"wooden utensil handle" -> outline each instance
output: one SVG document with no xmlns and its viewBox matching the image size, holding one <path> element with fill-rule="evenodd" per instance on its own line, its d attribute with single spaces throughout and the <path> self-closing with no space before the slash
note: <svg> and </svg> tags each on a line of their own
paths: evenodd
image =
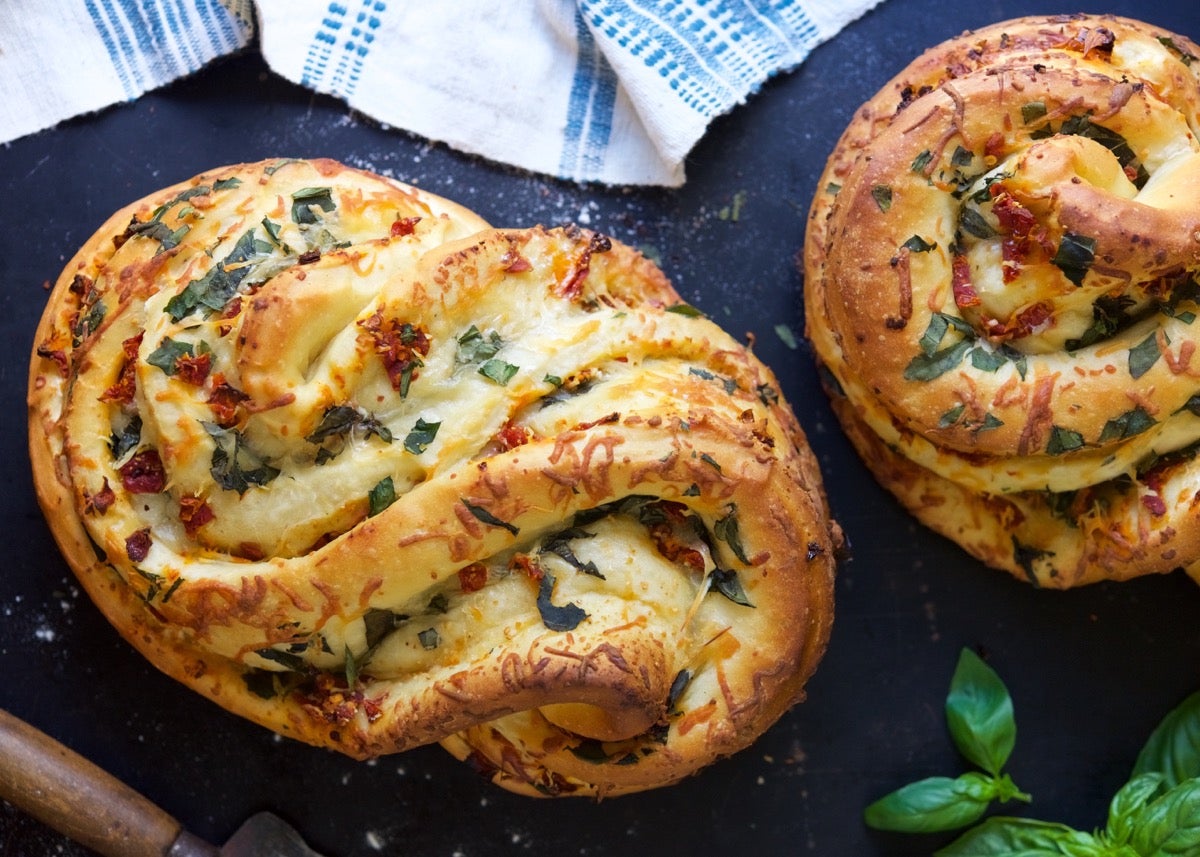
<svg viewBox="0 0 1200 857">
<path fill-rule="evenodd" d="M 219 851 L 185 833 L 181 839 L 181 823 L 131 788 L 35 728 L 0 709 L 0 796 L 44 823 L 106 857 L 215 857 Z"/>
</svg>

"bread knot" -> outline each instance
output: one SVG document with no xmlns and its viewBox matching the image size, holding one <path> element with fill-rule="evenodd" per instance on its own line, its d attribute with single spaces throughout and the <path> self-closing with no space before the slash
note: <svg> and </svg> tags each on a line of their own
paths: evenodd
<svg viewBox="0 0 1200 857">
<path fill-rule="evenodd" d="M 1055 588 L 1176 568 L 1200 558 L 1193 515 L 1192 451 L 1200 436 L 1193 363 L 1200 282 L 1200 79 L 1193 42 L 1126 18 L 1078 15 L 1008 21 L 957 37 L 924 53 L 861 109 L 831 156 L 811 212 L 805 254 L 807 330 L 834 380 L 835 405 L 858 446 L 877 473 L 919 517 L 987 562 Z"/>
<path fill-rule="evenodd" d="M 773 375 L 749 351 L 680 299 L 658 268 L 621 242 L 581 228 L 494 229 L 473 213 L 430 194 L 328 161 L 280 161 L 218 169 L 135 204 L 112 218 L 68 265 L 45 310 L 30 378 L 31 448 L 39 497 L 66 556 L 106 616 L 158 667 L 228 708 L 291 737 L 367 759 L 437 740 L 506 787 L 529 794 L 616 795 L 672 782 L 749 743 L 798 699 L 829 638 L 836 529 L 828 519 L 815 461 Z"/>
</svg>

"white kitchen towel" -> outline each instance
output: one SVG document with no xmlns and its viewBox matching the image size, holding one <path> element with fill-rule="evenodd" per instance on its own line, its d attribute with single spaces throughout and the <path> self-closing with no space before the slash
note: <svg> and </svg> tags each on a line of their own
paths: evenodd
<svg viewBox="0 0 1200 857">
<path fill-rule="evenodd" d="M 772 75 L 794 68 L 816 47 L 880 0 L 345 0 L 64 0 L 62 0 L 4 0 L 0 5 L 0 85 L 9 91 L 10 103 L 0 105 L 0 140 L 21 136 L 73 115 L 132 97 L 194 70 L 213 57 L 246 45 L 254 34 L 250 6 L 257 14 L 259 44 L 268 65 L 281 76 L 317 92 L 328 93 L 378 121 L 498 162 L 577 181 L 676 186 L 685 180 L 685 158 L 714 118 L 741 104 Z"/>
</svg>

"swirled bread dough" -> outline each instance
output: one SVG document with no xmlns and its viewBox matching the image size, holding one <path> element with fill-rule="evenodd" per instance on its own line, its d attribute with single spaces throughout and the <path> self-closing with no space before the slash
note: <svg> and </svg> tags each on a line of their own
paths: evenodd
<svg viewBox="0 0 1200 857">
<path fill-rule="evenodd" d="M 917 517 L 985 562 L 1041 585 L 1060 588 L 1193 566 L 1200 557 L 1200 464 L 1194 461 L 1200 430 L 1196 353 L 1200 287 L 1200 50 L 1188 39 L 1125 18 L 1077 15 L 1025 18 L 963 34 L 922 54 L 858 111 L 827 163 L 810 215 L 804 255 L 806 329 L 827 376 L 835 409 L 867 465 Z"/>
<path fill-rule="evenodd" d="M 815 462 L 772 374 L 750 352 L 680 300 L 659 269 L 628 247 L 580 228 L 500 230 L 444 199 L 328 161 L 277 161 L 220 168 L 140 201 L 113 216 L 70 262 L 51 294 L 37 337 L 29 388 L 31 454 L 39 499 L 67 559 L 107 618 L 156 666 L 218 703 L 282 734 L 365 759 L 437 740 L 509 789 L 530 794 L 612 795 L 668 784 L 751 742 L 799 698 L 829 639 L 836 530 L 827 515 Z"/>
</svg>

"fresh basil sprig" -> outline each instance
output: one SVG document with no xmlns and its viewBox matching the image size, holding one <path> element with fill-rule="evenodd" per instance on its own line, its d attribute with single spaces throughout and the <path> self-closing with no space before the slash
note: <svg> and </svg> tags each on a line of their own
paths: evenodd
<svg viewBox="0 0 1200 857">
<path fill-rule="evenodd" d="M 959 829 L 978 821 L 993 801 L 1030 800 L 1002 770 L 1015 746 L 1016 729 L 1011 697 L 998 675 L 970 650 L 963 649 L 953 675 L 945 707 L 947 722 L 952 740 L 965 758 L 983 770 L 966 772 L 956 777 L 934 776 L 908 784 L 869 805 L 864 812 L 864 820 L 869 826 L 883 830 L 916 833 L 941 832 Z"/>
<path fill-rule="evenodd" d="M 995 816 L 987 818 L 935 853 L 935 857 L 1181 857 L 1200 854 L 1200 692 L 1196 692 L 1168 714 L 1154 730 L 1136 760 L 1129 779 L 1110 801 L 1105 828 L 1086 833 L 1063 824 L 1025 818 Z M 969 773 L 956 778 L 934 777 L 903 787 L 866 808 L 866 821 L 874 827 L 905 832 L 943 831 L 970 825 L 983 816 L 988 803 L 1012 787 L 1012 798 L 1028 801 L 999 770 L 1006 763 L 1016 741 L 1010 696 L 994 672 L 969 651 L 963 650 L 945 706 L 951 735 L 964 756 L 989 774 Z"/>
</svg>

